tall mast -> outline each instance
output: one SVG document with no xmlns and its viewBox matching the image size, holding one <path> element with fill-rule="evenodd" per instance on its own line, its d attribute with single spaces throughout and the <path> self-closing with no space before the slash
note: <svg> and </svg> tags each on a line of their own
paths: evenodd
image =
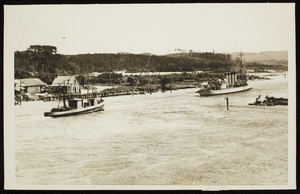
<svg viewBox="0 0 300 194">
<path fill-rule="evenodd" d="M 243 63 L 242 52 L 243 51 L 240 52 L 241 58 L 241 68 L 243 68 L 242 63 Z"/>
<path fill-rule="evenodd" d="M 242 60 L 242 51 L 241 49 L 240 56 L 240 74 L 242 79 L 244 79 L 243 75 L 242 74 L 242 67 L 243 69 Z"/>
<path fill-rule="evenodd" d="M 87 96 L 89 96 L 89 72 L 88 74 L 87 87 Z"/>
<path fill-rule="evenodd" d="M 66 108 L 65 97 L 65 87 L 66 89 L 65 84 L 65 79 L 63 82 L 63 102 L 64 108 Z"/>
<path fill-rule="evenodd" d="M 240 66 L 242 69 L 242 50 L 240 53 Z"/>
<path fill-rule="evenodd" d="M 142 75 L 142 64 L 140 58 L 138 59 L 140 60 L 138 60 L 140 64 L 140 79 Z"/>
<path fill-rule="evenodd" d="M 149 82 L 150 75 L 149 74 L 149 63 L 152 56 L 151 54 L 150 56 L 147 63 L 148 75 L 148 93 L 150 93 Z"/>
<path fill-rule="evenodd" d="M 109 74 L 110 86 L 112 85 L 111 80 L 111 72 L 110 63 L 109 66 Z"/>
</svg>

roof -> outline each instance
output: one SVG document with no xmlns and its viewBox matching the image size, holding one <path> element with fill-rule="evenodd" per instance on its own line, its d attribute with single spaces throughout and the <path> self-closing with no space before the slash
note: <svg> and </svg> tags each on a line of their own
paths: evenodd
<svg viewBox="0 0 300 194">
<path fill-rule="evenodd" d="M 39 86 L 46 85 L 46 83 L 45 83 L 41 80 L 38 78 L 28 78 L 26 79 L 20 79 L 21 85 L 26 87 L 35 86 Z"/>
<path fill-rule="evenodd" d="M 14 80 L 14 84 L 16 84 L 20 85 L 20 80 L 16 79 Z"/>
<path fill-rule="evenodd" d="M 77 81 L 75 77 L 76 76 L 57 76 L 59 77 L 55 78 L 52 84 L 52 86 L 61 86 L 65 84 L 66 86 L 69 82 L 73 83 L 75 78 L 76 82 Z"/>
</svg>

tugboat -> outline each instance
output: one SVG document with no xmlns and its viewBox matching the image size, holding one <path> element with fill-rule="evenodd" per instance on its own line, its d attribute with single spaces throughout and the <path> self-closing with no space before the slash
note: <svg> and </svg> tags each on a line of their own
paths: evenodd
<svg viewBox="0 0 300 194">
<path fill-rule="evenodd" d="M 63 105 L 62 107 L 54 108 L 49 112 L 45 112 L 44 115 L 46 117 L 58 117 L 76 115 L 80 114 L 84 114 L 103 110 L 104 104 L 102 99 L 93 97 L 81 98 L 68 99 L 68 100 L 65 99 L 65 88 L 64 86 L 63 93 Z M 65 102 L 68 101 L 68 107 Z"/>
</svg>

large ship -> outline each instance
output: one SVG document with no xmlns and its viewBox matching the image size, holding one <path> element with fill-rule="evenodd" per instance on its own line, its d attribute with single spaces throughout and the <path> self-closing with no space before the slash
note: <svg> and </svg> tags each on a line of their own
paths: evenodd
<svg viewBox="0 0 300 194">
<path fill-rule="evenodd" d="M 223 73 L 223 79 L 219 79 L 211 81 L 206 82 L 202 84 L 200 90 L 198 91 L 201 97 L 202 96 L 210 96 L 217 95 L 228 94 L 247 91 L 253 88 L 247 84 L 247 76 L 245 70 L 243 73 L 242 60 L 242 54 L 241 52 L 240 65 L 240 69 L 239 76 L 237 72 L 227 72 Z"/>
<path fill-rule="evenodd" d="M 243 92 L 252 89 L 252 87 L 247 84 L 247 81 L 239 79 L 238 81 L 237 77 L 237 73 L 235 72 L 229 72 L 225 73 L 225 79 L 220 79 L 210 82 L 203 83 L 199 91 L 200 96 L 209 96 L 227 94 L 241 92 Z"/>
</svg>

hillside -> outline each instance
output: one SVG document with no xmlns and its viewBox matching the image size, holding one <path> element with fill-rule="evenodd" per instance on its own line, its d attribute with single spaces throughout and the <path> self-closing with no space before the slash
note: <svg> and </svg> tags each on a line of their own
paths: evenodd
<svg viewBox="0 0 300 194">
<path fill-rule="evenodd" d="M 204 71 L 236 71 L 241 68 L 239 60 L 235 60 L 239 53 L 233 53 L 233 58 L 230 54 L 212 53 L 201 53 L 195 52 L 171 54 L 163 56 L 152 55 L 151 53 L 133 54 L 128 53 L 108 54 L 90 54 L 68 55 L 56 54 L 56 47 L 48 46 L 35 45 L 24 51 L 15 51 L 15 78 L 37 77 L 44 81 L 44 82 L 51 83 L 56 75 L 81 75 L 93 72 L 110 72 L 124 70 L 128 72 L 145 72 L 149 71 L 156 72 L 169 72 Z M 244 67 L 254 69 L 278 69 L 282 70 L 287 68 L 287 52 L 264 52 L 262 53 L 246 53 L 243 55 Z"/>
<path fill-rule="evenodd" d="M 34 51 L 30 50 L 24 51 L 15 51 L 15 78 L 20 78 L 28 76 L 28 72 L 50 84 L 56 75 L 64 75 L 85 74 L 93 72 L 107 72 L 111 71 L 126 70 L 127 72 L 154 71 L 164 72 L 187 71 L 202 71 L 206 70 L 213 71 L 229 71 L 234 69 L 236 65 L 230 58 L 229 55 L 209 53 L 193 53 L 186 56 L 175 57 L 173 56 L 164 56 L 150 55 L 146 53 L 140 54 L 119 53 L 117 54 L 90 54 L 68 55 L 62 55 L 49 52 L 45 49 L 41 49 L 40 51 Z"/>
<path fill-rule="evenodd" d="M 244 52 L 242 53 L 243 61 L 246 62 L 259 62 L 265 64 L 275 65 L 278 64 L 287 65 L 288 57 L 288 52 L 286 51 L 266 51 L 264 52 L 257 53 L 253 52 Z M 240 52 L 237 52 L 233 53 L 227 53 L 231 55 L 233 59 L 236 59 L 240 57 Z"/>
<path fill-rule="evenodd" d="M 203 53 L 194 52 L 191 52 L 187 53 L 175 53 L 166 55 L 164 55 L 168 57 L 179 58 L 184 58 L 188 59 L 195 60 L 207 63 L 214 62 L 220 62 L 229 63 L 233 63 L 232 57 L 228 54 L 214 53 L 207 52 Z"/>
</svg>

